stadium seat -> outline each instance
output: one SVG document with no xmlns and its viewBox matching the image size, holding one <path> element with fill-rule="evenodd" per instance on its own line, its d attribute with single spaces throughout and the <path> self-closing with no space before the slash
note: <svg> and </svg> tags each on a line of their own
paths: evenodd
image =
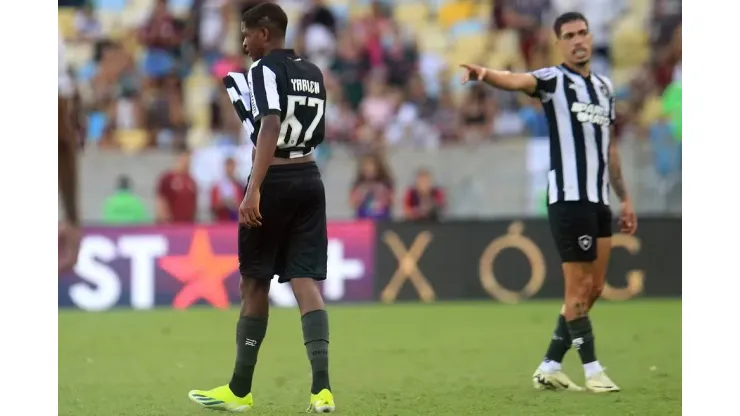
<svg viewBox="0 0 740 416">
<path fill-rule="evenodd" d="M 145 148 L 148 142 L 148 136 L 146 131 L 139 129 L 134 130 L 117 130 L 115 134 L 115 139 L 121 149 L 125 152 L 135 153 Z"/>
<path fill-rule="evenodd" d="M 418 25 L 419 23 L 427 21 L 430 15 L 430 10 L 427 4 L 419 1 L 413 2 L 406 2 L 398 4 L 395 6 L 393 11 L 394 17 L 401 25 L 405 24 L 413 26 Z"/>
<path fill-rule="evenodd" d="M 438 13 L 438 19 L 441 26 L 446 29 L 451 27 L 456 23 L 471 17 L 473 13 L 473 2 L 470 0 L 455 0 L 443 4 Z"/>
<path fill-rule="evenodd" d="M 479 20 L 470 19 L 466 20 L 463 20 L 456 23 L 449 29 L 449 35 L 456 38 L 463 36 L 478 35 L 487 33 L 487 25 L 483 22 Z"/>
<path fill-rule="evenodd" d="M 75 16 L 75 10 L 71 8 L 60 8 L 58 11 L 58 21 L 59 31 L 64 39 L 70 39 L 76 37 Z"/>
<path fill-rule="evenodd" d="M 435 25 L 433 26 L 424 26 L 416 33 L 417 37 L 417 41 L 421 50 L 428 51 L 428 52 L 444 54 L 447 50 L 450 43 L 450 37 L 438 27 Z"/>
</svg>

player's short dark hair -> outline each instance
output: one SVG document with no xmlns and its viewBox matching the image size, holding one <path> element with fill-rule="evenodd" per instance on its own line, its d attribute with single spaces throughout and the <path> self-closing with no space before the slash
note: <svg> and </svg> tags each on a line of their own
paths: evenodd
<svg viewBox="0 0 740 416">
<path fill-rule="evenodd" d="M 555 34 L 560 39 L 562 26 L 565 24 L 576 21 L 583 21 L 588 26 L 588 21 L 584 15 L 578 12 L 567 12 L 562 14 L 556 18 L 553 27 Z"/>
<path fill-rule="evenodd" d="M 287 30 L 288 22 L 288 18 L 285 12 L 279 5 L 272 3 L 263 3 L 251 8 L 242 15 L 242 22 L 246 28 L 267 28 L 271 35 L 279 36 L 284 38 Z"/>
</svg>

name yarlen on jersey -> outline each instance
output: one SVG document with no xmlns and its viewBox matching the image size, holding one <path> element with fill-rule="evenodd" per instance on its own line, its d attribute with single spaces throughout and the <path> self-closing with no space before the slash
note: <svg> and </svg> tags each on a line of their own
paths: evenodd
<svg viewBox="0 0 740 416">
<path fill-rule="evenodd" d="M 326 95 L 322 73 L 317 66 L 295 55 L 292 50 L 274 50 L 262 59 L 253 63 L 247 75 L 252 120 L 254 121 L 254 130 L 251 134 L 251 140 L 256 145 L 261 119 L 268 114 L 280 114 L 281 126 L 275 156 L 282 158 L 296 158 L 310 154 L 324 140 Z"/>
<path fill-rule="evenodd" d="M 594 73 L 587 77 L 581 75 L 563 65 L 545 68 L 532 72 L 537 80 L 537 88 L 534 95 L 541 100 L 548 121 L 550 140 L 550 161 L 551 169 L 548 176 L 548 199 L 550 204 L 562 201 L 586 201 L 605 204 L 609 204 L 609 191 L 608 164 L 610 136 L 610 127 L 616 116 L 615 102 L 612 83 L 605 77 Z"/>
</svg>

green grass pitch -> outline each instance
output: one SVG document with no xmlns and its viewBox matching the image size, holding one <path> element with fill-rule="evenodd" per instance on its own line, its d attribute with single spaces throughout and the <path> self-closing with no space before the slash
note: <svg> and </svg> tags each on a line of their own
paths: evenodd
<svg viewBox="0 0 740 416">
<path fill-rule="evenodd" d="M 332 385 L 340 415 L 374 416 L 467 415 L 668 416 L 681 414 L 681 300 L 663 301 L 643 300 L 618 303 L 599 303 L 592 314 L 599 358 L 623 392 L 603 395 L 585 393 L 534 391 L 529 378 L 543 356 L 560 306 L 554 302 L 533 302 L 517 305 L 502 305 L 491 302 L 349 306 L 330 306 Z M 199 408 L 187 399 L 187 392 L 194 388 L 208 389 L 228 382 L 233 367 L 236 310 L 223 311 L 203 308 L 184 311 L 160 310 L 148 312 L 116 311 L 99 314 L 59 311 L 59 415 L 82 416 L 179 416 L 219 414 Z M 254 393 L 256 407 L 249 415 L 296 415 L 304 412 L 309 395 L 310 371 L 302 341 L 298 310 L 275 309 L 271 313 L 270 324 L 256 371 Z M 566 357 L 565 370 L 580 385 L 584 374 L 574 350 Z"/>
</svg>

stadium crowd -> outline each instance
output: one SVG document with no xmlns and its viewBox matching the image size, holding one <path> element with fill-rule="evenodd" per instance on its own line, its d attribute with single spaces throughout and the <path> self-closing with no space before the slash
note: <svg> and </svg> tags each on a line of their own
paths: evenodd
<svg viewBox="0 0 740 416">
<path fill-rule="evenodd" d="M 293 21 L 287 43 L 323 69 L 327 87 L 327 139 L 321 147 L 320 161 L 331 157 L 332 143 L 352 144 L 358 158 L 358 171 L 349 199 L 359 218 L 387 218 L 392 207 L 394 182 L 384 155 L 395 146 L 413 146 L 432 151 L 442 146 L 472 146 L 483 141 L 547 135 L 547 125 L 539 103 L 527 97 L 475 85 L 463 88 L 458 81 L 457 64 L 465 62 L 522 71 L 559 63 L 550 26 L 554 16 L 566 10 L 581 10 L 588 18 L 595 38 L 594 69 L 613 78 L 619 99 L 617 134 L 647 140 L 654 147 L 656 169 L 667 177 L 680 170 L 681 110 L 681 0 L 279 0 Z M 143 152 L 152 149 L 168 149 L 183 154 L 174 169 L 165 173 L 158 184 L 158 210 L 150 216 L 159 222 L 194 221 L 195 213 L 181 208 L 196 198 L 195 183 L 188 173 L 188 151 L 215 146 L 249 145 L 219 80 L 229 71 L 242 70 L 247 64 L 241 53 L 240 14 L 263 0 L 59 0 L 59 21 L 76 87 L 81 136 L 86 146 L 112 151 Z M 422 169 L 403 199 L 403 212 L 408 219 L 435 219 L 444 214 L 444 190 L 435 186 L 432 172 Z M 243 186 L 234 174 L 235 159 L 226 160 L 226 178 L 212 185 L 211 198 L 213 220 L 233 220 Z M 140 222 L 149 217 L 137 210 L 129 221 L 111 210 L 110 222 Z M 129 190 L 128 178 L 120 178 L 116 195 Z M 168 205 L 181 207 L 176 219 Z"/>
</svg>

